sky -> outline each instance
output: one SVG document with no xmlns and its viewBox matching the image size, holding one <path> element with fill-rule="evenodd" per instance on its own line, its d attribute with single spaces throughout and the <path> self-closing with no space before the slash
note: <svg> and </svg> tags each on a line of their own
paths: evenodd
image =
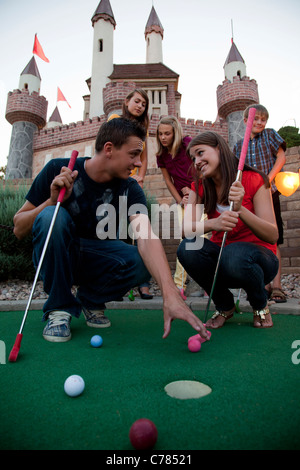
<svg viewBox="0 0 300 470">
<path fill-rule="evenodd" d="M 240 0 L 214 0 L 213 2 L 197 0 L 110 0 L 111 5 L 117 25 L 114 34 L 114 64 L 143 64 L 146 60 L 145 27 L 153 4 L 164 28 L 163 51 L 163 63 L 180 76 L 178 91 L 182 94 L 181 117 L 214 122 L 217 116 L 216 89 L 224 80 L 224 64 L 231 46 L 232 31 L 235 43 L 246 64 L 247 76 L 257 81 L 260 102 L 268 109 L 270 115 L 268 125 L 276 130 L 285 125 L 300 127 L 300 4 L 299 0 L 252 0 L 248 3 Z M 85 81 L 91 76 L 93 33 L 91 20 L 100 0 L 53 0 L 49 2 L 37 0 L 0 0 L 0 166 L 7 164 L 12 126 L 4 119 L 8 92 L 18 88 L 20 74 L 31 59 L 35 32 L 50 63 L 35 57 L 42 80 L 40 94 L 46 97 L 48 104 L 48 120 L 57 104 L 64 124 L 81 121 L 83 117 L 83 95 L 90 93 Z M 64 102 L 57 102 L 57 86 L 61 89 L 71 108 Z"/>
</svg>

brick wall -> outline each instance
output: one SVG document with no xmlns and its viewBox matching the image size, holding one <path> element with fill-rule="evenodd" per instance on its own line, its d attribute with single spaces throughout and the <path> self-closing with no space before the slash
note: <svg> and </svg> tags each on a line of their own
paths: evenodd
<svg viewBox="0 0 300 470">
<path fill-rule="evenodd" d="M 282 273 L 300 273 L 300 187 L 293 195 L 287 197 L 280 195 L 281 203 L 282 217 L 284 224 L 284 243 L 281 247 L 282 267 Z M 286 171 L 298 172 L 300 165 L 300 147 L 295 147 L 287 149 L 286 154 L 287 161 L 283 169 Z"/>
<path fill-rule="evenodd" d="M 136 86 L 135 82 L 115 81 L 117 82 L 112 82 L 107 84 L 105 88 L 103 89 L 103 93 L 104 111 L 106 115 L 117 109 L 122 109 L 123 102 L 130 92 L 134 90 Z"/>
</svg>

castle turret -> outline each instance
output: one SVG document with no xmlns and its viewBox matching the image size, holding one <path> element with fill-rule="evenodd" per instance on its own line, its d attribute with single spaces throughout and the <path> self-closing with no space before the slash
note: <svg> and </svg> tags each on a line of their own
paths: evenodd
<svg viewBox="0 0 300 470">
<path fill-rule="evenodd" d="M 245 130 L 245 126 L 243 118 L 243 112 L 248 106 L 259 102 L 258 89 L 256 81 L 246 76 L 246 68 L 245 63 L 234 42 L 232 40 L 232 45 L 224 65 L 225 79 L 222 84 L 217 87 L 217 97 L 218 115 L 222 118 L 227 120 L 228 126 L 228 142 L 231 149 L 236 142 L 244 137 Z"/>
<path fill-rule="evenodd" d="M 233 77 L 237 76 L 241 78 L 242 78 L 247 75 L 246 74 L 246 66 L 243 58 L 237 48 L 233 40 L 232 38 L 232 44 L 228 55 L 225 62 L 224 67 L 225 79 L 229 80 L 231 82 L 233 81 Z"/>
<path fill-rule="evenodd" d="M 58 107 L 56 106 L 52 114 L 49 119 L 46 127 L 48 128 L 52 128 L 57 126 L 62 125 L 62 121 L 61 116 L 59 112 Z"/>
<path fill-rule="evenodd" d="M 19 90 L 20 90 L 24 89 L 29 91 L 29 93 L 35 92 L 40 93 L 41 79 L 37 65 L 34 56 L 32 58 L 23 71 L 20 76 L 19 85 Z"/>
<path fill-rule="evenodd" d="M 103 103 L 103 89 L 109 81 L 109 77 L 113 71 L 113 41 L 114 31 L 116 24 L 109 0 L 101 0 L 91 20 L 94 29 L 93 50 L 92 68 L 90 101 L 89 108 L 89 117 L 92 118 L 96 116 L 100 116 L 104 114 Z"/>
<path fill-rule="evenodd" d="M 162 25 L 155 10 L 153 5 L 145 28 L 146 50 L 146 63 L 163 63 L 163 59 L 162 44 L 164 30 Z"/>
<path fill-rule="evenodd" d="M 34 57 L 33 57 L 21 74 L 19 84 L 20 89 L 8 93 L 6 112 L 6 118 L 9 123 L 13 125 L 9 153 L 6 174 L 6 179 L 27 178 L 32 178 L 32 172 L 33 146 L 34 133 L 45 126 L 48 104 L 45 97 L 39 95 L 40 91 L 41 78 Z"/>
</svg>

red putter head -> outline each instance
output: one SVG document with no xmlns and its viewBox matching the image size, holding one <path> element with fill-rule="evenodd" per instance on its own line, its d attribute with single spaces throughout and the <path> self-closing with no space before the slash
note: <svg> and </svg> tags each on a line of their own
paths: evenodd
<svg viewBox="0 0 300 470">
<path fill-rule="evenodd" d="M 23 335 L 19 333 L 16 338 L 16 339 L 15 343 L 10 353 L 9 358 L 8 357 L 9 362 L 16 362 L 20 348 Z"/>
</svg>

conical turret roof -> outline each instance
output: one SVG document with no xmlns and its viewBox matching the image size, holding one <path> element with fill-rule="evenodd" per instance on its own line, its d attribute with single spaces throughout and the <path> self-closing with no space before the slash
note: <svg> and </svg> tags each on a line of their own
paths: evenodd
<svg viewBox="0 0 300 470">
<path fill-rule="evenodd" d="M 228 55 L 225 62 L 224 67 L 230 63 L 233 62 L 240 62 L 245 63 L 243 58 L 237 48 L 233 40 L 232 39 L 232 44 Z"/>
<path fill-rule="evenodd" d="M 26 75 L 24 74 L 31 75 L 32 75 L 40 79 L 41 81 L 41 77 L 35 60 L 34 55 L 22 72 L 21 75 Z"/>
<path fill-rule="evenodd" d="M 115 27 L 116 26 L 116 22 L 114 16 L 111 6 L 110 1 L 108 0 L 101 0 L 91 20 L 93 25 L 99 18 L 103 18 L 109 20 L 114 26 Z"/>
<path fill-rule="evenodd" d="M 158 32 L 163 36 L 164 29 L 159 19 L 155 9 L 153 5 L 146 25 L 145 30 L 145 35 L 152 32 L 153 31 Z"/>
<path fill-rule="evenodd" d="M 50 118 L 49 117 L 49 122 L 53 122 L 62 123 L 62 120 L 57 106 L 56 106 Z"/>
</svg>

